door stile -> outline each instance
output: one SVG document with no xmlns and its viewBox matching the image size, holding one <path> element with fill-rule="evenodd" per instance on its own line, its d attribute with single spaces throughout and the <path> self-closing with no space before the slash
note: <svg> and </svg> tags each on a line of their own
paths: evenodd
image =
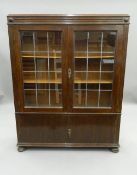
<svg viewBox="0 0 137 175">
<path fill-rule="evenodd" d="M 63 42 L 64 40 L 63 45 L 64 45 L 63 48 L 62 61 L 63 59 L 62 66 L 62 79 L 63 83 L 62 81 L 63 89 L 62 87 L 63 91 L 63 99 L 62 97 L 63 103 L 63 112 L 68 112 L 68 108 L 69 104 L 68 99 L 69 101 L 69 89 L 68 82 L 69 84 L 68 79 L 68 66 L 69 62 L 68 64 L 69 60 L 68 62 L 69 58 L 68 41 L 68 26 L 66 25 L 64 26 L 63 35 Z"/>
<path fill-rule="evenodd" d="M 71 29 L 74 29 L 70 26 L 68 26 L 68 34 L 67 36 L 68 40 L 67 44 L 68 43 L 67 47 L 68 49 L 68 53 L 67 51 L 68 57 L 68 65 L 67 69 L 68 73 L 67 77 L 68 81 L 68 96 L 67 94 L 68 98 L 68 112 L 72 112 L 73 105 L 72 101 L 73 103 L 73 85 L 74 73 L 73 75 L 74 71 L 74 65 L 73 52 L 74 48 L 72 47 L 74 46 L 73 41 L 73 30 Z"/>
</svg>

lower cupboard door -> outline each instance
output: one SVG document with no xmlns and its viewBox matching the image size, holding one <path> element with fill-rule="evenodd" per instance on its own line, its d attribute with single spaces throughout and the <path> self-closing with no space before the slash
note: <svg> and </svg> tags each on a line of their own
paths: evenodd
<svg viewBox="0 0 137 175">
<path fill-rule="evenodd" d="M 54 116 L 29 114 L 17 115 L 16 114 L 17 131 L 18 139 L 18 143 L 21 144 L 21 143 L 28 144 L 37 144 L 41 146 L 41 144 L 48 143 L 64 143 L 66 140 L 66 125 L 67 121 L 65 117 L 63 116 L 57 116 L 59 115 Z"/>
<path fill-rule="evenodd" d="M 85 116 L 70 116 L 69 119 L 69 126 L 68 130 L 69 142 L 72 143 L 91 143 L 98 144 L 105 143 L 103 144 L 112 143 L 112 144 L 114 143 L 118 144 L 119 131 L 120 117 L 121 116 L 115 115 L 99 115 L 89 116 L 83 115 Z"/>
</svg>

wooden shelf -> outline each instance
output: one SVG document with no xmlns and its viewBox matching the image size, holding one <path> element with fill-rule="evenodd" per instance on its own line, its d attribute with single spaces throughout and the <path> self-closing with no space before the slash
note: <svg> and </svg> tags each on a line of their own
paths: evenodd
<svg viewBox="0 0 137 175">
<path fill-rule="evenodd" d="M 100 84 L 98 83 L 105 84 L 112 84 L 112 80 L 101 80 L 101 82 L 100 82 L 97 80 L 87 80 L 89 81 L 83 80 L 76 80 L 75 79 L 74 84 L 87 84 L 85 83 L 90 84 Z M 24 80 L 24 83 L 32 84 L 33 83 L 38 83 L 43 84 L 41 83 L 49 84 L 47 83 L 56 84 L 61 84 L 62 83 L 61 79 L 57 79 L 59 80 Z"/>
<path fill-rule="evenodd" d="M 34 58 L 34 57 L 34 55 L 26 55 L 22 56 L 22 58 Z M 49 56 L 50 59 L 60 59 L 62 57 L 56 56 L 57 57 L 54 56 Z M 35 57 L 36 58 L 44 58 L 48 59 L 48 56 L 44 56 L 38 55 L 36 56 Z"/>
<path fill-rule="evenodd" d="M 24 80 L 24 83 L 31 83 L 29 84 L 34 83 L 38 83 L 43 84 L 41 83 L 49 84 L 47 83 L 54 84 L 61 84 L 62 83 L 61 79 L 55 80 L 44 80 L 40 79 L 42 80 Z"/>
<path fill-rule="evenodd" d="M 106 55 L 108 56 L 101 56 L 103 57 L 99 56 L 90 56 L 87 58 L 91 59 L 97 59 L 104 58 L 102 59 L 106 58 L 104 59 L 114 58 L 114 56 L 110 56 Z M 81 59 L 86 58 L 88 57 L 86 56 L 75 56 L 75 59 Z"/>
<path fill-rule="evenodd" d="M 101 58 L 106 59 L 110 59 L 111 57 L 111 59 L 115 57 L 111 55 L 105 55 L 101 57 L 100 55 L 94 55 L 96 56 L 92 55 L 94 56 L 88 56 L 89 59 L 100 59 Z M 49 56 L 43 55 L 44 56 L 38 55 L 36 55 L 35 58 L 39 58 L 42 59 L 40 58 L 46 59 L 50 58 L 51 59 L 61 59 L 61 56 L 52 56 L 52 55 L 48 57 Z M 75 59 L 80 59 L 87 58 L 87 56 L 83 55 L 85 56 L 79 55 L 81 56 L 74 56 Z M 23 58 L 34 58 L 34 55 L 25 55 L 23 56 L 21 57 Z"/>
<path fill-rule="evenodd" d="M 112 80 L 101 80 L 99 83 L 99 80 L 87 80 L 89 81 L 83 80 L 75 80 L 74 83 L 77 84 L 87 84 L 85 83 L 90 84 L 100 84 L 98 83 L 105 84 L 111 84 L 112 82 Z"/>
</svg>

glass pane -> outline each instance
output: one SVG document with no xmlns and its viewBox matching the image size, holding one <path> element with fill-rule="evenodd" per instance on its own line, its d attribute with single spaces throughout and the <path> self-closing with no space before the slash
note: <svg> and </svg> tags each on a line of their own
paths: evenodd
<svg viewBox="0 0 137 175">
<path fill-rule="evenodd" d="M 25 106 L 28 107 L 62 107 L 62 67 L 61 69 L 62 63 L 62 32 L 54 31 L 24 31 L 20 33 L 21 39 L 21 44 L 22 66 L 23 75 L 24 87 L 24 96 Z"/>
<path fill-rule="evenodd" d="M 100 76 L 100 80 L 101 78 L 100 82 L 105 84 L 110 83 L 111 84 L 113 80 L 113 73 L 111 72 L 102 72 Z"/>
<path fill-rule="evenodd" d="M 87 55 L 87 46 L 86 48 L 87 40 L 87 32 L 75 32 L 75 51 L 74 55 L 76 59 L 80 58 L 78 59 L 85 58 Z"/>
<path fill-rule="evenodd" d="M 86 59 L 81 59 L 77 58 L 77 61 L 75 63 L 75 71 L 86 71 L 86 70 L 87 64 L 86 66 L 87 62 L 86 64 Z"/>
<path fill-rule="evenodd" d="M 59 88 L 57 86 L 56 89 L 51 91 L 50 93 L 51 99 L 51 104 L 54 106 L 60 106 L 61 104 L 62 95 L 61 90 L 57 89 Z M 54 97 L 54 98 L 53 99 L 53 97 Z"/>
<path fill-rule="evenodd" d="M 24 59 L 24 61 L 22 63 L 23 71 L 34 71 L 35 69 L 34 59 L 30 58 L 31 59 Z"/>
<path fill-rule="evenodd" d="M 75 90 L 74 93 L 74 105 L 77 106 L 77 105 L 81 107 L 84 107 L 86 102 L 85 100 L 86 98 L 86 91 L 84 90 Z"/>
<path fill-rule="evenodd" d="M 48 70 L 48 59 L 44 59 L 40 58 L 41 59 L 36 59 L 37 72 L 38 71 L 44 71 Z"/>
<path fill-rule="evenodd" d="M 88 62 L 88 71 L 99 71 L 100 69 L 100 60 L 98 59 L 89 59 Z M 85 59 L 85 61 L 86 61 L 86 60 Z"/>
<path fill-rule="evenodd" d="M 28 31 L 24 32 L 21 32 L 21 50 L 24 51 L 29 51 L 29 52 L 33 51 L 33 33 Z"/>
<path fill-rule="evenodd" d="M 95 91 L 87 90 L 87 107 L 91 107 L 89 106 L 96 107 L 98 104 L 98 91 Z"/>
<path fill-rule="evenodd" d="M 24 97 L 25 101 L 26 106 L 36 106 L 36 91 L 34 90 L 29 90 L 28 89 L 24 90 L 25 99 Z"/>
<path fill-rule="evenodd" d="M 112 99 L 113 77 L 114 72 L 115 56 L 115 48 L 116 32 L 108 31 L 97 31 L 99 32 L 93 31 L 78 31 L 74 33 L 74 64 L 75 62 L 74 71 L 74 83 L 73 90 L 74 88 L 73 103 L 74 107 L 91 107 L 95 108 L 108 107 L 112 107 Z"/>
<path fill-rule="evenodd" d="M 111 107 L 111 101 L 112 91 L 102 91 L 100 94 L 100 106 L 103 107 Z"/>
<path fill-rule="evenodd" d="M 35 51 L 37 52 L 36 55 L 39 56 L 43 56 L 48 55 L 48 49 L 47 36 L 47 32 L 45 31 L 39 31 L 35 32 Z"/>
<path fill-rule="evenodd" d="M 44 89 L 45 90 L 41 89 L 41 90 L 38 89 L 37 91 L 38 95 L 37 93 L 38 97 L 38 102 L 39 106 L 48 106 L 49 102 L 49 97 L 48 99 L 49 95 L 49 91 Z"/>
</svg>

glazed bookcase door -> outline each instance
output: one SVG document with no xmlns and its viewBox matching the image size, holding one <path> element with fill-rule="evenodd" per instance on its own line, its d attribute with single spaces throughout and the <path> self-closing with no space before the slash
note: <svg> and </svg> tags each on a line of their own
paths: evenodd
<svg viewBox="0 0 137 175">
<path fill-rule="evenodd" d="M 73 106 L 72 107 L 73 111 L 84 111 L 86 108 L 86 112 L 91 111 L 108 111 L 112 112 L 116 106 L 116 102 L 114 97 L 118 91 L 118 83 L 116 87 L 115 81 L 119 79 L 118 74 L 118 68 L 121 63 L 119 59 L 119 64 L 117 64 L 118 57 L 117 57 L 119 50 L 117 49 L 119 45 L 119 40 L 121 31 L 118 26 L 112 29 L 109 27 L 103 27 L 103 30 L 99 27 L 92 26 L 94 27 L 82 27 L 78 29 L 78 27 L 72 27 L 71 31 L 73 44 L 72 63 L 73 76 L 72 85 L 72 102 Z"/>
<path fill-rule="evenodd" d="M 24 110 L 42 110 L 40 109 L 51 111 L 57 110 L 55 111 L 61 111 L 65 110 L 65 107 L 63 97 L 64 97 L 65 81 L 63 78 L 62 71 L 65 75 L 65 70 L 64 66 L 66 60 L 64 50 L 64 37 L 65 29 L 60 27 L 59 28 L 55 27 L 47 27 L 49 28 L 42 27 L 42 29 L 38 28 L 33 29 L 33 31 L 31 27 L 19 30 L 19 34 L 18 38 L 20 43 L 20 54 L 19 52 L 20 57 L 22 77 L 22 87 L 23 91 L 22 96 L 24 104 L 23 105 Z"/>
</svg>

